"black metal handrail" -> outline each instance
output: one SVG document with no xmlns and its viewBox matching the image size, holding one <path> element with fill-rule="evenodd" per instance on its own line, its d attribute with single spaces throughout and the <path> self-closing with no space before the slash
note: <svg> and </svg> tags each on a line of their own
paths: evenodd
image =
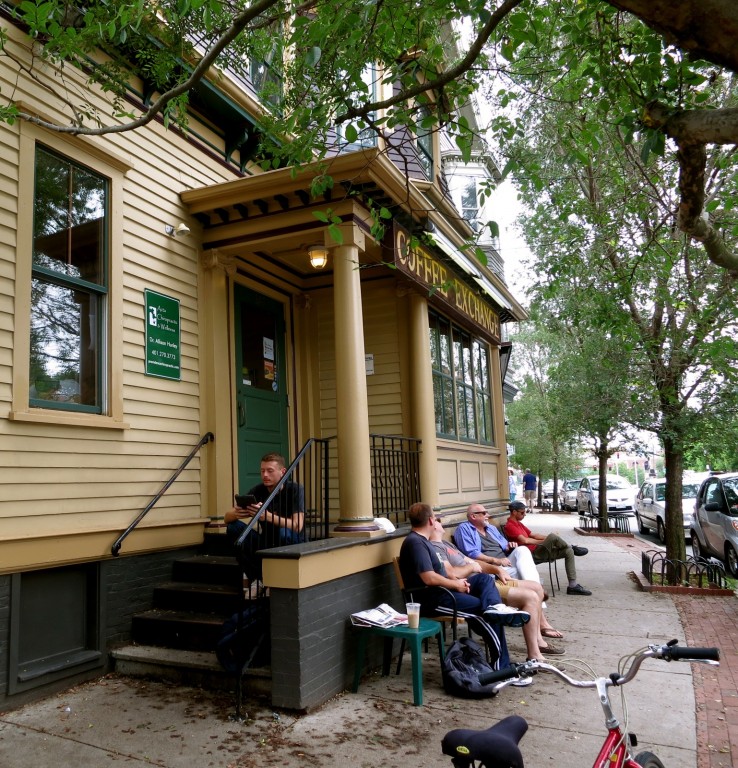
<svg viewBox="0 0 738 768">
<path fill-rule="evenodd" d="M 236 541 L 236 546 L 241 546 L 249 534 L 258 523 L 269 506 L 287 482 L 295 482 L 303 486 L 305 501 L 305 520 L 301 540 L 317 540 L 329 538 L 329 478 L 328 474 L 329 464 L 328 458 L 329 442 L 335 438 L 309 438 L 261 506 L 260 510 L 249 522 Z"/>
<path fill-rule="evenodd" d="M 113 556 L 118 556 L 123 542 L 161 498 L 168 489 L 176 480 L 194 457 L 201 447 L 215 439 L 214 435 L 211 431 L 202 436 L 196 445 L 184 460 L 176 471 L 138 516 L 118 538 L 111 548 L 111 552 Z"/>
</svg>

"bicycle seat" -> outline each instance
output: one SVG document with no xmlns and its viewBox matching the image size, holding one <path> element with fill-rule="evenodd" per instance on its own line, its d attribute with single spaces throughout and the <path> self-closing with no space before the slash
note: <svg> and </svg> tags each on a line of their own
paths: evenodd
<svg viewBox="0 0 738 768">
<path fill-rule="evenodd" d="M 442 740 L 442 753 L 451 757 L 454 768 L 468 768 L 478 761 L 481 768 L 524 768 L 523 758 L 518 744 L 528 728 L 528 723 L 523 717 L 513 715 L 505 718 L 489 728 L 480 730 L 470 729 L 456 729 L 447 733 Z"/>
</svg>

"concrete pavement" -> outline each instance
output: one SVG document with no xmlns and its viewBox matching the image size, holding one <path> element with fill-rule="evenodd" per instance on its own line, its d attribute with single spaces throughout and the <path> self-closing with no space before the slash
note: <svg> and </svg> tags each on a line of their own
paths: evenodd
<svg viewBox="0 0 738 768">
<path fill-rule="evenodd" d="M 0 764 L 12 768 L 56 768 L 61 765 L 95 768 L 156 765 L 165 768 L 247 768 L 267 766 L 405 766 L 450 767 L 450 760 L 441 756 L 440 741 L 445 732 L 456 727 L 487 727 L 509 713 L 523 714 L 531 726 L 522 743 L 527 768 L 541 768 L 557 761 L 569 765 L 591 765 L 604 736 L 603 715 L 594 690 L 576 690 L 547 675 L 538 675 L 530 688 L 507 687 L 494 699 L 470 701 L 447 696 L 443 691 L 437 657 L 433 648 L 424 658 L 424 707 L 413 707 L 410 658 L 405 658 L 401 676 L 372 674 L 363 680 L 358 694 L 345 692 L 306 716 L 271 709 L 267 700 L 246 699 L 244 722 L 232 721 L 233 695 L 111 675 L 0 716 Z M 566 662 L 574 676 L 588 677 L 588 668 L 601 675 L 616 671 L 618 660 L 649 642 L 686 641 L 675 600 L 671 596 L 641 593 L 627 574 L 640 569 L 640 545 L 631 539 L 582 538 L 573 531 L 577 516 L 537 514 L 528 517 L 529 528 L 557 531 L 568 540 L 590 548 L 589 555 L 577 559 L 579 581 L 595 593 L 590 597 L 567 596 L 564 591 L 549 601 L 549 621 L 565 633 L 566 656 L 554 660 Z M 639 748 L 655 751 L 665 764 L 691 768 L 716 768 L 732 764 L 729 743 L 727 752 L 714 751 L 715 762 L 698 761 L 695 699 L 691 665 L 646 661 L 638 677 L 625 688 L 630 719 L 628 728 L 639 736 Z M 506 631 L 513 659 L 524 659 L 525 651 L 520 630 Z M 707 632 L 694 639 L 701 644 L 721 644 Z M 727 718 L 738 731 L 737 705 Z M 548 567 L 540 566 L 545 586 L 548 580 Z M 703 742 L 710 736 L 705 725 L 700 732 Z M 699 715 L 706 711 L 705 696 L 701 698 Z M 710 688 L 714 715 L 716 691 Z M 620 714 L 618 691 L 612 697 Z M 734 602 L 736 598 L 709 598 Z"/>
</svg>

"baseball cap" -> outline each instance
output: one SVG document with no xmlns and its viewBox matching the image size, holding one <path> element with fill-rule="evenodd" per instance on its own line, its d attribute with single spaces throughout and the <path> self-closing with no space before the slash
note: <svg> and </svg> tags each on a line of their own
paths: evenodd
<svg viewBox="0 0 738 768">
<path fill-rule="evenodd" d="M 510 501 L 509 508 L 510 510 L 525 509 L 526 505 L 521 501 L 516 500 L 511 502 Z"/>
</svg>

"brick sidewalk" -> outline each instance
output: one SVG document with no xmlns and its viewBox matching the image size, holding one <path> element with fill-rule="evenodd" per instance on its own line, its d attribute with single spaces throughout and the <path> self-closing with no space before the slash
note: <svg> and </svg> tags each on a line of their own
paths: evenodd
<svg viewBox="0 0 738 768">
<path fill-rule="evenodd" d="M 691 597 L 687 595 L 664 595 L 665 599 L 674 599 L 686 636 L 679 639 L 690 646 L 719 647 L 721 655 L 719 668 L 696 664 L 692 665 L 696 710 L 697 768 L 731 768 L 738 765 L 738 600 L 734 597 Z M 613 539 L 613 541 L 634 554 L 655 548 L 651 543 L 637 539 Z"/>
</svg>

